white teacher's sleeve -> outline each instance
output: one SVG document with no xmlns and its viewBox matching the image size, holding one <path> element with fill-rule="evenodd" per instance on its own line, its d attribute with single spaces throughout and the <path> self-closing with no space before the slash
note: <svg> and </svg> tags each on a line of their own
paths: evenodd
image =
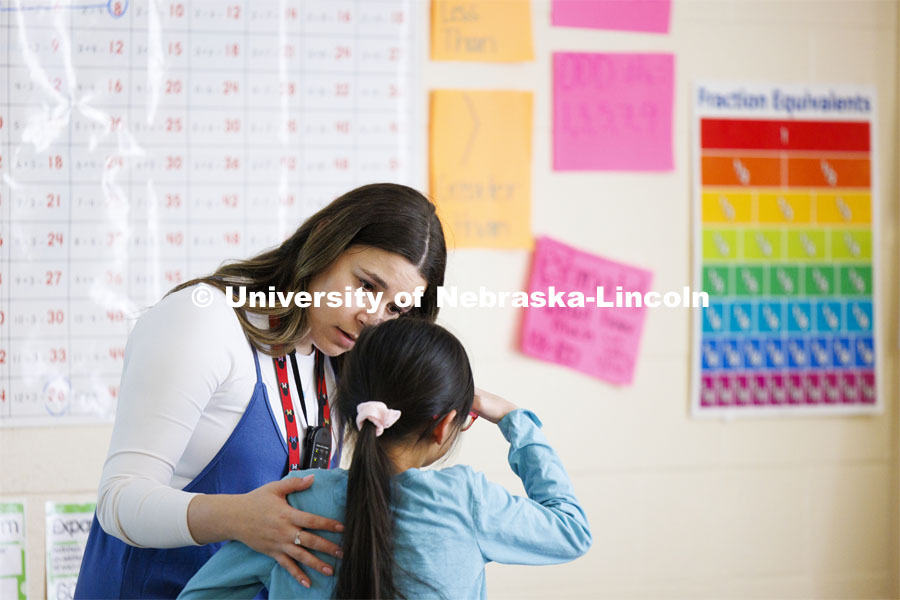
<svg viewBox="0 0 900 600">
<path fill-rule="evenodd" d="M 131 545 L 140 547 L 167 548 L 197 544 L 190 533 L 187 520 L 188 505 L 195 495 L 170 486 L 176 466 L 194 432 L 201 415 L 215 392 L 232 370 L 235 356 L 233 337 L 236 318 L 219 290 L 207 286 L 214 300 L 210 306 L 200 308 L 192 301 L 190 288 L 169 295 L 139 318 L 127 342 L 115 422 L 109 452 L 103 470 L 98 493 L 97 514 L 100 525 L 108 533 Z"/>
</svg>

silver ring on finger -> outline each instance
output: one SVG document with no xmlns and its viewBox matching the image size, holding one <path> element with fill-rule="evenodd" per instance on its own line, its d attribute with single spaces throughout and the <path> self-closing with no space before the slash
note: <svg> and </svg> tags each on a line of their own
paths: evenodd
<svg viewBox="0 0 900 600">
<path fill-rule="evenodd" d="M 297 533 L 295 535 L 293 542 L 295 545 L 300 546 L 302 545 L 300 538 L 301 532 L 302 534 L 302 529 L 298 529 Z"/>
</svg>

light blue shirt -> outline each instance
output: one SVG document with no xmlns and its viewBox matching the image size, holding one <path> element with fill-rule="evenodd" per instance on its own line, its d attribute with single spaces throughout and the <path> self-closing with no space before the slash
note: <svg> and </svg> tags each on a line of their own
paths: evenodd
<svg viewBox="0 0 900 600">
<path fill-rule="evenodd" d="M 491 561 L 509 564 L 554 564 L 570 561 L 586 553 L 592 540 L 586 515 L 576 499 L 571 482 L 556 452 L 550 447 L 540 428 L 540 420 L 530 411 L 519 409 L 508 414 L 498 424 L 510 445 L 509 464 L 524 485 L 528 498 L 517 496 L 465 465 L 439 470 L 410 469 L 396 476 L 393 497 L 396 565 L 395 576 L 399 590 L 407 597 L 482 598 L 486 596 L 484 565 Z M 302 586 L 272 558 L 256 552 L 238 541 L 224 545 L 190 580 L 179 598 L 253 598 L 264 585 L 272 598 L 331 598 L 336 579 L 305 568 L 311 580 L 311 589 Z M 287 476 L 302 477 L 314 471 L 316 480 L 309 490 L 289 495 L 288 502 L 299 509 L 341 521 L 346 501 L 347 470 L 296 471 Z M 339 533 L 316 532 L 339 544 Z M 404 574 L 404 570 L 434 587 L 429 587 Z M 330 565 L 336 559 L 316 553 Z M 335 572 L 341 568 L 338 559 Z"/>
</svg>

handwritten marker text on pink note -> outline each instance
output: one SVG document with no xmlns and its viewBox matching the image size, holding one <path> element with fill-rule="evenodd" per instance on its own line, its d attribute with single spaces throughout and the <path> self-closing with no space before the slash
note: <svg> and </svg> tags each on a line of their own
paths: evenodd
<svg viewBox="0 0 900 600">
<path fill-rule="evenodd" d="M 552 8 L 552 25 L 599 29 L 661 33 L 668 33 L 670 22 L 671 0 L 554 0 Z"/>
<path fill-rule="evenodd" d="M 554 170 L 667 171 L 673 169 L 672 137 L 672 116 L 674 73 L 674 58 L 673 54 L 554 53 Z"/>
<path fill-rule="evenodd" d="M 531 356 L 568 367 L 616 384 L 630 384 L 633 380 L 639 344 L 645 316 L 645 308 L 598 307 L 595 303 L 586 302 L 586 307 L 560 307 L 526 308 L 520 344 L 522 352 Z M 586 298 L 596 298 L 597 287 L 604 287 L 604 299 L 608 302 L 614 299 L 617 286 L 644 294 L 650 290 L 652 275 L 649 271 L 609 260 L 583 252 L 546 237 L 537 239 L 529 288 L 530 292 L 541 291 L 546 293 L 551 284 L 557 290 L 582 292 Z"/>
</svg>

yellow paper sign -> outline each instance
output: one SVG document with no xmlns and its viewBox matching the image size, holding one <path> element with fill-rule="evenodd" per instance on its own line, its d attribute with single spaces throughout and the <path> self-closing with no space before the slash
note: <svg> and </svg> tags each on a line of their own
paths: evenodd
<svg viewBox="0 0 900 600">
<path fill-rule="evenodd" d="M 504 62 L 530 61 L 534 59 L 530 7 L 530 0 L 433 0 L 431 16 L 431 60 L 440 60 Z"/>
<path fill-rule="evenodd" d="M 468 91 L 440 90 L 431 92 L 430 151 L 430 191 L 436 203 L 451 248 L 485 248 L 530 249 L 532 245 L 530 215 L 531 193 L 530 186 L 533 95 L 529 92 L 505 91 Z"/>
</svg>

